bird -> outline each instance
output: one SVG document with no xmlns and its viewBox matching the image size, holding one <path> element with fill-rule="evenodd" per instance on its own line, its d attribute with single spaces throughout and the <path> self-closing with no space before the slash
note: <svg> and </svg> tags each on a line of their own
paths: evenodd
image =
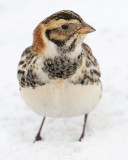
<svg viewBox="0 0 128 160">
<path fill-rule="evenodd" d="M 77 140 L 82 141 L 85 135 L 85 131 L 88 115 L 98 104 L 102 96 L 102 83 L 100 79 L 101 75 L 99 65 L 97 59 L 93 55 L 91 48 L 87 44 L 83 42 L 87 34 L 95 31 L 95 29 L 84 21 L 78 14 L 73 11 L 69 10 L 63 10 L 57 12 L 46 18 L 38 24 L 33 33 L 33 41 L 32 45 L 25 49 L 21 56 L 20 60 L 18 65 L 17 74 L 21 96 L 26 104 L 35 112 L 43 117 L 39 130 L 35 138 L 34 142 L 42 140 L 41 131 L 46 118 L 47 117 L 57 118 L 62 117 L 64 118 L 69 117 L 74 117 L 82 115 L 84 116 L 84 122 L 81 137 Z"/>
</svg>

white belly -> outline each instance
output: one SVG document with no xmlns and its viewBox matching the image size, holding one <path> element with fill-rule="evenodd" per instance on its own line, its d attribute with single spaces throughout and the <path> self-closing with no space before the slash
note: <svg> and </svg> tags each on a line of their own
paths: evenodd
<svg viewBox="0 0 128 160">
<path fill-rule="evenodd" d="M 93 109 L 95 108 L 100 99 L 101 95 L 101 84 L 85 85 L 79 85 L 81 84 L 76 85 L 67 83 L 68 82 L 57 83 L 53 83 L 42 86 L 36 87 L 35 89 L 29 88 L 21 88 L 21 94 L 26 104 L 34 111 L 43 116 L 56 117 L 69 117 L 81 115 L 88 113 Z"/>
</svg>

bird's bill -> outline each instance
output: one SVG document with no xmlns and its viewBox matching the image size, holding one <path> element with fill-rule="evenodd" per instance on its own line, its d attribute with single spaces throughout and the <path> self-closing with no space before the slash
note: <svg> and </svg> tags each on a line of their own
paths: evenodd
<svg viewBox="0 0 128 160">
<path fill-rule="evenodd" d="M 82 22 L 79 29 L 78 28 L 77 33 L 84 34 L 85 34 L 95 31 L 95 29 L 86 23 L 84 22 Z"/>
</svg>

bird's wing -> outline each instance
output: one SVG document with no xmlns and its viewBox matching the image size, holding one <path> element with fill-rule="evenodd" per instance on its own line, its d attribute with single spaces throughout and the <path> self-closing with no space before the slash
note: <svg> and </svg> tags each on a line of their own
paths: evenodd
<svg viewBox="0 0 128 160">
<path fill-rule="evenodd" d="M 17 78 L 18 76 L 19 83 L 21 87 L 28 87 L 30 86 L 34 88 L 37 86 L 35 85 L 43 85 L 45 84 L 42 78 L 43 77 L 39 77 L 40 72 L 42 72 L 41 68 L 37 66 L 41 66 L 42 64 L 42 59 L 36 54 L 35 54 L 31 51 L 31 47 L 27 47 L 29 48 L 26 48 L 21 57 L 18 67 Z"/>
<path fill-rule="evenodd" d="M 84 54 L 86 59 L 86 66 L 87 70 L 91 72 L 91 74 L 95 74 L 94 75 L 96 74 L 98 78 L 99 76 L 100 78 L 101 74 L 98 62 L 96 58 L 94 57 L 91 49 L 87 44 L 83 43 L 82 45 Z"/>
<path fill-rule="evenodd" d="M 101 75 L 98 62 L 97 61 L 95 57 L 93 56 L 92 51 L 88 45 L 84 43 L 82 44 L 83 52 L 82 54 L 83 58 L 82 64 L 81 66 L 78 71 L 79 72 L 76 72 L 75 76 L 72 77 L 71 81 L 76 84 L 80 84 L 84 85 L 98 83 L 100 82 L 100 79 L 99 79 Z"/>
</svg>

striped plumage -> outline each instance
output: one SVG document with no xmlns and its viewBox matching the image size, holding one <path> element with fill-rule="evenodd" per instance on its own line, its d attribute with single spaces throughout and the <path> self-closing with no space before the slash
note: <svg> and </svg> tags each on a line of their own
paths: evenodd
<svg viewBox="0 0 128 160">
<path fill-rule="evenodd" d="M 87 114 L 94 108 L 95 108 L 101 97 L 102 91 L 99 66 L 97 61 L 93 55 L 91 50 L 89 46 L 82 42 L 86 34 L 95 30 L 90 26 L 85 23 L 80 16 L 72 11 L 68 11 L 64 10 L 56 13 L 47 18 L 38 25 L 34 31 L 33 44 L 24 51 L 21 57 L 18 68 L 18 78 L 20 86 L 21 95 L 28 106 L 32 108 L 34 111 L 43 116 L 58 117 L 68 117 L 81 115 L 84 114 L 87 119 Z M 36 140 L 40 139 L 40 134 L 37 135 Z M 79 139 L 81 140 L 83 136 Z"/>
</svg>

